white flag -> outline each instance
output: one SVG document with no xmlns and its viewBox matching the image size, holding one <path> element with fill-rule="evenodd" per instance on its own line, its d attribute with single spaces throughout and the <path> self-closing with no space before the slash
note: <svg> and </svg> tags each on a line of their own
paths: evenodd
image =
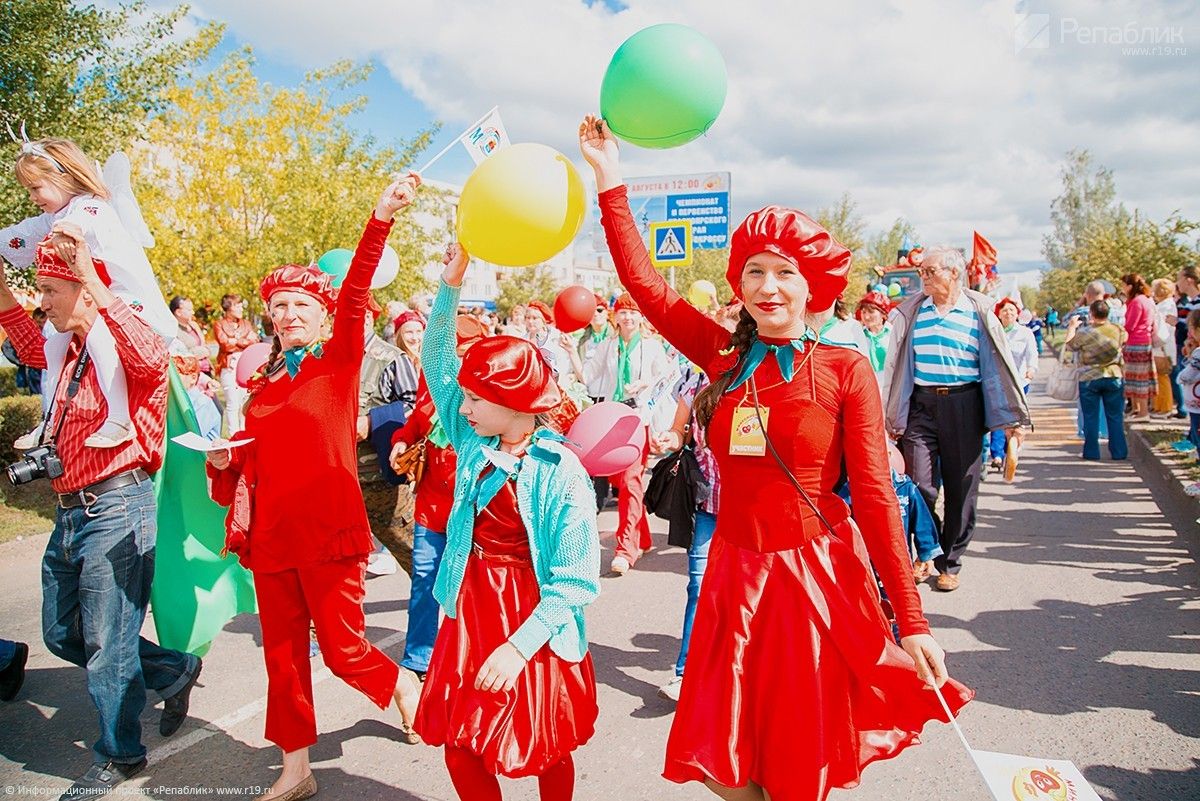
<svg viewBox="0 0 1200 801">
<path fill-rule="evenodd" d="M 984 778 L 994 798 L 998 801 L 1013 799 L 1017 801 L 1101 801 L 1100 797 L 1091 787 L 1078 769 L 1072 762 L 1064 760 L 1053 760 L 970 749 L 970 754 Z"/>
<path fill-rule="evenodd" d="M 468 129 L 459 139 L 477 165 L 483 162 L 487 157 L 500 148 L 510 144 L 497 106 L 475 125 Z"/>
</svg>

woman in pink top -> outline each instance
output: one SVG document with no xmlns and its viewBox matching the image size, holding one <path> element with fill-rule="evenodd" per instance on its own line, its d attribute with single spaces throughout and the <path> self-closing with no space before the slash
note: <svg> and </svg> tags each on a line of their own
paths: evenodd
<svg viewBox="0 0 1200 801">
<path fill-rule="evenodd" d="M 1150 288 L 1140 274 L 1125 274 L 1122 279 L 1127 307 L 1124 323 L 1128 338 L 1123 350 L 1125 365 L 1125 394 L 1133 403 L 1133 420 L 1149 420 L 1149 400 L 1156 394 L 1156 378 L 1152 352 L 1152 338 L 1155 325 L 1155 307 L 1150 298 Z"/>
</svg>

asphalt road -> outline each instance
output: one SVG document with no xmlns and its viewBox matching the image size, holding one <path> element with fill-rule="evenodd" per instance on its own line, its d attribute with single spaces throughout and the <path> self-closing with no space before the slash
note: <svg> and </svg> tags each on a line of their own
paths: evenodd
<svg viewBox="0 0 1200 801">
<path fill-rule="evenodd" d="M 959 718 L 968 739 L 979 749 L 1073 760 L 1105 801 L 1200 799 L 1200 597 L 1196 564 L 1197 510 L 1159 507 L 1138 463 L 1082 462 L 1067 406 L 1035 395 L 1037 431 L 1025 451 L 1020 472 L 1011 486 L 992 478 L 983 488 L 979 528 L 955 593 L 919 589 L 936 636 L 950 654 L 951 672 L 979 693 Z M 601 596 L 589 613 L 589 634 L 598 677 L 601 710 L 596 737 L 576 754 L 579 799 L 699 799 L 711 797 L 701 787 L 672 785 L 659 777 L 672 708 L 655 693 L 669 677 L 676 653 L 686 580 L 684 554 L 665 545 L 665 522 L 654 519 L 657 547 L 625 578 L 604 578 Z M 147 708 L 143 721 L 152 767 L 122 788 L 154 798 L 251 796 L 274 779 L 279 753 L 262 738 L 265 683 L 257 618 L 244 615 L 229 624 L 206 658 L 204 675 L 192 698 L 191 719 L 168 741 L 156 734 L 160 704 Z M 0 546 L 0 635 L 32 643 L 27 682 L 17 700 L 0 706 L 0 795 L 54 798 L 88 766 L 96 726 L 82 671 L 48 655 L 39 635 L 39 562 L 46 535 Z M 394 740 L 395 711 L 382 712 L 325 671 L 317 657 L 313 662 L 321 739 L 311 752 L 322 799 L 455 799 L 439 750 Z M 833 792 L 832 799 L 907 801 L 989 798 L 951 728 L 935 723 L 925 729 L 923 744 L 869 768 L 859 789 Z M 402 574 L 370 580 L 366 606 L 369 637 L 399 659 L 409 583 Z M 506 783 L 507 799 L 536 799 L 534 779 Z M 612 531 L 615 511 L 602 514 L 601 531 Z"/>
</svg>

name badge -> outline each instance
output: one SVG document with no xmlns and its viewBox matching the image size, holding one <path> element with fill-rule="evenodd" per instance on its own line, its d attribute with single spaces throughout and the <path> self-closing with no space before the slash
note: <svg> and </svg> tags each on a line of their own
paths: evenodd
<svg viewBox="0 0 1200 801">
<path fill-rule="evenodd" d="M 729 451 L 730 455 L 763 456 L 766 452 L 766 437 L 764 429 L 768 424 L 769 408 L 761 407 L 756 411 L 755 406 L 736 408 L 733 413 L 730 446 Z M 762 427 L 758 421 L 761 413 Z"/>
</svg>

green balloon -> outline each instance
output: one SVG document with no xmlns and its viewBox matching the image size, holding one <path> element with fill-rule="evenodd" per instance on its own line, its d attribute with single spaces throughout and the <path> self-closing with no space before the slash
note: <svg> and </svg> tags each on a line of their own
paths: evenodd
<svg viewBox="0 0 1200 801">
<path fill-rule="evenodd" d="M 343 248 L 337 248 L 327 252 L 318 259 L 317 265 L 319 270 L 331 276 L 333 287 L 340 287 L 349 269 L 353 256 L 353 251 Z"/>
<path fill-rule="evenodd" d="M 712 42 L 688 26 L 670 23 L 648 27 L 630 37 L 618 48 L 609 65 L 602 83 L 600 105 L 602 116 L 615 135 L 628 142 L 647 148 L 663 149 L 682 145 L 702 135 L 713 125 L 723 106 L 727 90 L 727 77 L 724 59 Z"/>
</svg>

